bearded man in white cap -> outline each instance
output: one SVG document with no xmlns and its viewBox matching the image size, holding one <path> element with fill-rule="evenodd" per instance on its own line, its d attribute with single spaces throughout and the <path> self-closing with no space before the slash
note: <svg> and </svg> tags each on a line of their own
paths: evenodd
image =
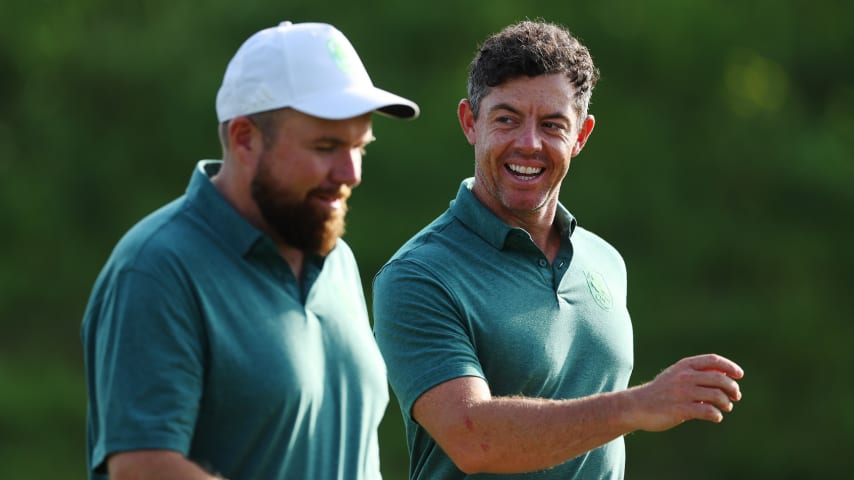
<svg viewBox="0 0 854 480">
<path fill-rule="evenodd" d="M 142 220 L 120 240 L 95 283 L 82 324 L 88 390 L 87 461 L 90 479 L 380 479 L 377 429 L 388 402 L 385 366 L 372 337 L 359 273 L 351 249 L 341 240 L 348 197 L 361 180 L 361 162 L 365 147 L 372 141 L 372 112 L 399 118 L 414 118 L 420 113 L 415 103 L 374 86 L 352 45 L 341 32 L 326 23 L 283 24 L 255 33 L 240 47 L 228 65 L 216 102 L 223 161 L 199 161 L 185 194 Z"/>
</svg>

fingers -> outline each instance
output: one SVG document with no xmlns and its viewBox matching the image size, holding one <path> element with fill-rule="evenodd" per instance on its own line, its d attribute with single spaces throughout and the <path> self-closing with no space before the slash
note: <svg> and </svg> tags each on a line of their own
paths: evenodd
<svg viewBox="0 0 854 480">
<path fill-rule="evenodd" d="M 715 354 L 705 354 L 682 359 L 678 363 L 686 365 L 696 370 L 701 370 L 716 371 L 724 374 L 732 378 L 739 379 L 744 377 L 744 370 L 736 363 L 722 356 Z"/>
<path fill-rule="evenodd" d="M 684 415 L 684 420 L 703 420 L 718 423 L 722 422 L 724 417 L 722 409 L 712 403 L 700 402 L 695 402 L 694 404 L 687 407 L 687 411 Z M 730 405 L 730 412 L 731 410 L 731 403 Z"/>
<path fill-rule="evenodd" d="M 737 401 L 741 400 L 741 392 L 738 382 L 724 373 L 716 370 L 705 370 L 697 373 L 696 381 L 699 386 L 710 388 L 722 392 L 730 400 Z"/>
<path fill-rule="evenodd" d="M 694 403 L 705 405 L 710 405 L 723 412 L 728 413 L 732 411 L 734 407 L 733 400 L 729 397 L 721 390 L 716 388 L 698 387 L 697 391 L 694 396 Z"/>
<path fill-rule="evenodd" d="M 682 423 L 689 420 L 703 420 L 718 423 L 722 422 L 724 418 L 724 413 L 729 413 L 733 411 L 734 407 L 733 401 L 721 390 L 716 388 L 700 387 L 694 387 L 688 395 L 679 400 L 674 400 L 671 406 L 672 410 L 671 413 L 680 420 L 676 424 Z"/>
</svg>

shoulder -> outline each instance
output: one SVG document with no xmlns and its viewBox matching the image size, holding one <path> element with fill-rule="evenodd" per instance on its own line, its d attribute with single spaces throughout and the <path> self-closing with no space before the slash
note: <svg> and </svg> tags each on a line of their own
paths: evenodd
<svg viewBox="0 0 854 480">
<path fill-rule="evenodd" d="M 616 248 L 603 238 L 597 234 L 580 226 L 577 226 L 574 231 L 571 237 L 573 244 L 578 244 L 588 248 L 597 250 L 609 255 L 620 256 L 619 252 Z"/>
<path fill-rule="evenodd" d="M 99 274 L 91 291 L 86 310 L 84 324 L 96 324 L 106 319 L 154 318 L 166 311 L 172 313 L 193 311 L 196 287 L 201 282 L 208 282 L 218 277 L 203 269 L 212 264 L 204 231 L 186 211 L 185 197 L 180 197 L 148 215 L 128 230 L 117 243 Z"/>
<path fill-rule="evenodd" d="M 473 234 L 450 212 L 445 212 L 415 234 L 396 251 L 385 265 L 395 264 L 401 262 L 421 263 L 428 259 L 430 264 L 436 264 L 442 262 L 446 257 L 455 255 L 459 250 L 472 248 L 473 244 L 467 237 Z"/>
<path fill-rule="evenodd" d="M 572 245 L 579 257 L 583 258 L 585 262 L 591 263 L 595 263 L 603 267 L 608 266 L 625 272 L 626 268 L 625 262 L 619 251 L 610 243 L 600 236 L 578 225 L 571 236 Z"/>
<path fill-rule="evenodd" d="M 404 281 L 415 281 L 419 284 L 439 281 L 446 266 L 454 262 L 454 251 L 464 243 L 455 240 L 455 234 L 448 230 L 454 230 L 453 224 L 454 220 L 443 216 L 425 227 L 406 242 L 380 269 L 374 277 L 375 288 L 381 289 L 388 287 L 394 290 Z"/>
<path fill-rule="evenodd" d="M 205 234 L 191 215 L 187 213 L 187 205 L 184 197 L 180 197 L 146 216 L 129 229 L 116 244 L 105 266 L 105 270 L 122 271 L 132 270 L 156 276 L 163 274 L 165 269 L 173 268 L 177 260 L 204 256 L 204 245 L 210 243 L 201 241 Z"/>
</svg>

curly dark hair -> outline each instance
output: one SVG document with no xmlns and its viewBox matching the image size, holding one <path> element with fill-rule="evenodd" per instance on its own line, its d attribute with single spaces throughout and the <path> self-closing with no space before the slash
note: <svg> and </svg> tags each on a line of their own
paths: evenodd
<svg viewBox="0 0 854 480">
<path fill-rule="evenodd" d="M 547 74 L 564 73 L 575 88 L 575 105 L 580 116 L 586 115 L 593 89 L 599 77 L 599 73 L 587 48 L 564 27 L 539 20 L 535 21 L 526 20 L 507 27 L 486 39 L 471 63 L 468 84 L 468 95 L 472 113 L 477 117 L 481 100 L 488 94 L 491 88 L 523 75 L 531 77 Z"/>
</svg>

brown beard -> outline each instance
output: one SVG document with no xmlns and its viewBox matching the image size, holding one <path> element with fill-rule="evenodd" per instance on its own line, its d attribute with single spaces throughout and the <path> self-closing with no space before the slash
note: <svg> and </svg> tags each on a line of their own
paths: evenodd
<svg viewBox="0 0 854 480">
<path fill-rule="evenodd" d="M 310 191 L 304 198 L 296 198 L 293 193 L 278 187 L 269 171 L 269 156 L 265 153 L 260 160 L 257 172 L 251 183 L 251 193 L 254 200 L 266 222 L 281 241 L 300 250 L 325 256 L 333 249 L 337 241 L 345 232 L 345 217 L 347 210 L 346 198 L 350 195 L 347 187 L 340 187 L 347 191 L 316 188 Z M 337 195 L 341 197 L 342 208 L 331 212 L 312 204 L 311 199 L 315 195 Z"/>
</svg>

